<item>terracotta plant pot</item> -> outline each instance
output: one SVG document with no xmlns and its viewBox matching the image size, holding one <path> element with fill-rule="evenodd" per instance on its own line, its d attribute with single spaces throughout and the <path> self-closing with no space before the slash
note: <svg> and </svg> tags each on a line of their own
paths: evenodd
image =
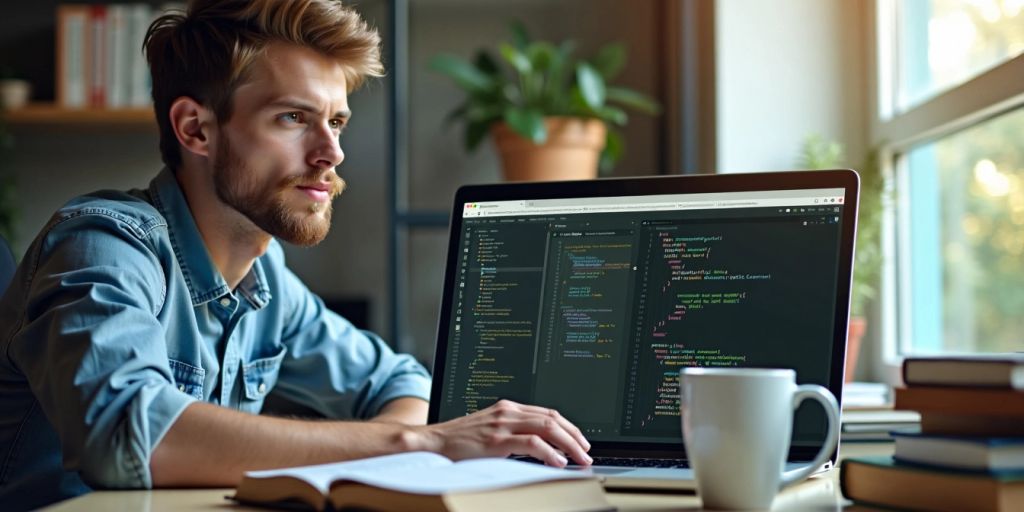
<svg viewBox="0 0 1024 512">
<path fill-rule="evenodd" d="M 597 176 L 599 156 L 605 145 L 606 127 L 600 120 L 569 117 L 547 117 L 545 122 L 548 135 L 546 143 L 538 145 L 514 132 L 504 123 L 495 124 L 491 132 L 502 160 L 505 181 L 551 181 L 593 179 Z"/>
<path fill-rule="evenodd" d="M 862 339 L 866 331 L 867 324 L 866 317 L 850 317 L 848 328 L 848 333 L 846 362 L 844 376 L 844 382 L 848 383 L 853 382 Z"/>
</svg>

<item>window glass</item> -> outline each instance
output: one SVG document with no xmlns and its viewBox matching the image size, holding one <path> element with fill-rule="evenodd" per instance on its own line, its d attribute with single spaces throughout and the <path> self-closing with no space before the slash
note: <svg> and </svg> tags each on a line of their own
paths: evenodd
<svg viewBox="0 0 1024 512">
<path fill-rule="evenodd" d="M 898 109 L 906 110 L 951 87 L 955 86 L 992 67 L 1021 53 L 1024 49 L 1024 0 L 898 0 L 891 3 L 896 9 L 898 44 Z"/>
<path fill-rule="evenodd" d="M 905 155 L 909 189 L 898 193 L 898 201 L 910 212 L 904 247 L 910 251 L 909 265 L 903 269 L 911 285 L 910 304 L 904 304 L 904 311 L 910 311 L 910 336 L 902 350 L 918 353 L 954 351 L 986 352 L 1022 350 L 1024 344 L 1024 221 L 1024 109 L 1019 109 L 932 142 L 916 146 Z"/>
</svg>

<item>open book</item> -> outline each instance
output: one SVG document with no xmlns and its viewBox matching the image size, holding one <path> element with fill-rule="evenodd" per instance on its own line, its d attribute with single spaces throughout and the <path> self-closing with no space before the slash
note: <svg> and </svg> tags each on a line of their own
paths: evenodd
<svg viewBox="0 0 1024 512">
<path fill-rule="evenodd" d="M 337 463 L 273 470 L 247 472 L 231 498 L 238 502 L 265 505 L 303 503 L 317 510 L 324 510 L 329 503 L 335 509 L 350 507 L 371 510 L 408 511 L 477 511 L 498 512 L 503 510 L 560 511 L 612 510 L 597 479 L 586 473 L 563 470 L 508 459 L 488 458 L 454 462 L 440 455 L 424 452 L 412 452 Z"/>
</svg>

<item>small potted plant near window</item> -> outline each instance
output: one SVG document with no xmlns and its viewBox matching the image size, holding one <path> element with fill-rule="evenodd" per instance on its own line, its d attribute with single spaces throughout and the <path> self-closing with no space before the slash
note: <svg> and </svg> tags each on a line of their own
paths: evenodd
<svg viewBox="0 0 1024 512">
<path fill-rule="evenodd" d="M 604 45 L 590 60 L 574 57 L 574 45 L 570 40 L 557 45 L 548 42 L 531 40 L 521 23 L 513 23 L 512 42 L 500 43 L 498 59 L 486 50 L 479 50 L 472 63 L 448 54 L 437 55 L 430 63 L 433 69 L 448 76 L 467 93 L 466 100 L 450 114 L 449 119 L 465 121 L 465 147 L 472 152 L 490 133 L 501 156 L 505 180 L 513 181 L 584 179 L 596 177 L 598 169 L 609 170 L 624 152 L 623 137 L 611 125 L 622 127 L 629 118 L 623 107 L 654 115 L 660 112 L 660 106 L 646 95 L 633 90 L 608 84 L 622 69 L 626 60 L 626 49 L 621 43 Z"/>
<path fill-rule="evenodd" d="M 860 178 L 860 193 L 851 297 L 851 305 L 847 352 L 848 356 L 845 381 L 852 382 L 862 338 L 867 328 L 865 308 L 876 297 L 883 259 L 882 250 L 882 220 L 884 203 L 886 199 L 885 181 L 878 163 L 876 152 L 872 151 L 858 171 Z M 806 138 L 802 147 L 799 165 L 806 169 L 834 169 L 843 165 L 844 151 L 842 144 L 827 140 L 816 134 Z"/>
</svg>

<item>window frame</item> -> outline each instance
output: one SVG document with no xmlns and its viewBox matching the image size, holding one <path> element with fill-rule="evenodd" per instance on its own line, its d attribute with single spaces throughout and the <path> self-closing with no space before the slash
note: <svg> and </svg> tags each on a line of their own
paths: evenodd
<svg viewBox="0 0 1024 512">
<path fill-rule="evenodd" d="M 878 152 L 881 169 L 889 187 L 907 191 L 908 177 L 906 156 L 915 145 L 941 138 L 1024 106 L 1024 53 L 1003 62 L 955 86 L 938 92 L 928 99 L 904 110 L 897 105 L 899 80 L 896 29 L 895 0 L 876 0 L 869 25 L 875 36 L 868 38 L 874 60 L 869 69 L 874 75 L 871 88 L 875 98 L 869 139 Z M 897 273 L 899 268 L 908 268 L 911 256 L 906 249 L 909 245 L 908 235 L 909 217 L 908 209 L 898 207 L 905 198 L 896 193 L 894 204 L 887 205 L 883 221 L 883 266 L 879 309 L 881 325 L 878 330 L 881 346 L 874 356 L 873 372 L 876 379 L 895 385 L 901 382 L 902 349 L 912 345 L 911 315 L 901 309 L 909 308 L 911 291 L 908 272 Z"/>
</svg>

